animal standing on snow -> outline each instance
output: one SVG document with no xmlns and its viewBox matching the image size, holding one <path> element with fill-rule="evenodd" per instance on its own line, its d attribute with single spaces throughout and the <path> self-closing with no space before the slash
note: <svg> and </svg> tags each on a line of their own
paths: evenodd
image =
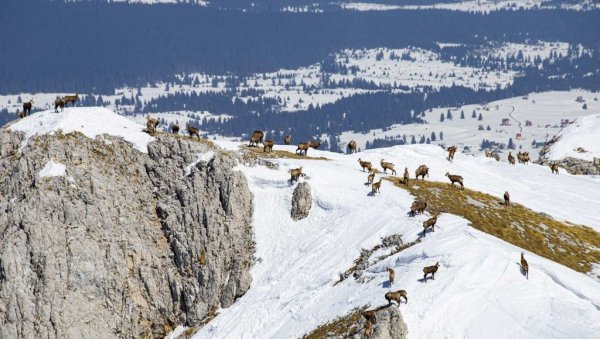
<svg viewBox="0 0 600 339">
<path fill-rule="evenodd" d="M 439 262 L 435 262 L 437 263 L 433 266 L 428 266 L 424 268 L 423 267 L 424 277 L 424 282 L 428 281 L 427 280 L 427 275 L 430 274 L 431 274 L 433 280 L 435 280 L 435 274 L 437 271 L 439 267 Z"/>
<path fill-rule="evenodd" d="M 384 297 L 388 301 L 388 305 L 391 305 L 394 300 L 397 304 L 399 306 L 401 302 L 401 298 L 404 298 L 406 304 L 407 302 L 407 292 L 404 290 L 399 290 L 395 292 L 387 292 Z"/>
<path fill-rule="evenodd" d="M 396 175 L 396 171 L 394 168 L 395 165 L 394 164 L 389 162 L 385 162 L 382 158 L 380 164 L 383 169 L 384 173 L 387 173 L 387 169 L 390 169 L 392 174 L 392 175 Z"/>
<path fill-rule="evenodd" d="M 314 149 L 318 149 L 320 147 L 321 143 L 321 141 L 310 141 L 309 143 L 309 147 L 313 148 Z"/>
<path fill-rule="evenodd" d="M 371 163 L 367 161 L 362 161 L 359 157 L 358 161 L 363 171 L 367 170 L 371 172 L 372 170 L 372 165 Z"/>
<path fill-rule="evenodd" d="M 146 116 L 147 123 L 146 121 L 147 128 L 146 126 L 146 130 L 149 134 L 154 135 L 156 132 L 156 128 L 159 124 L 159 120 L 155 118 L 147 117 Z"/>
<path fill-rule="evenodd" d="M 485 156 L 489 158 L 494 158 L 494 152 L 492 151 L 485 151 Z"/>
<path fill-rule="evenodd" d="M 378 182 L 374 182 L 372 185 L 372 194 L 378 193 L 380 192 L 380 188 L 382 181 L 381 177 L 380 180 Z"/>
<path fill-rule="evenodd" d="M 284 143 L 285 145 L 289 145 L 292 139 L 291 135 L 286 135 L 284 138 Z"/>
<path fill-rule="evenodd" d="M 389 280 L 390 288 L 394 283 L 395 275 L 395 271 L 391 268 L 386 269 L 388 270 L 389 276 Z"/>
<path fill-rule="evenodd" d="M 426 165 L 420 165 L 415 172 L 415 175 L 418 181 L 419 176 L 423 177 L 422 178 L 423 181 L 426 174 L 428 178 L 429 177 L 428 173 L 429 169 Z"/>
<path fill-rule="evenodd" d="M 528 278 L 528 263 L 525 259 L 524 256 L 524 252 L 522 252 L 521 255 L 521 267 L 523 271 L 526 276 L 527 280 Z"/>
<path fill-rule="evenodd" d="M 557 163 L 553 163 L 549 165 L 551 166 L 550 167 L 553 174 L 559 174 L 559 170 L 558 165 Z"/>
<path fill-rule="evenodd" d="M 417 214 L 422 214 L 425 210 L 427 207 L 427 202 L 420 199 L 416 199 L 412 204 L 410 209 L 410 213 L 409 214 L 413 216 Z"/>
<path fill-rule="evenodd" d="M 274 145 L 274 141 L 272 139 L 268 139 L 264 141 L 263 146 L 263 152 L 266 152 L 271 153 Z"/>
<path fill-rule="evenodd" d="M 65 103 L 65 106 L 69 104 L 70 103 L 73 105 L 71 106 L 75 106 L 75 104 L 78 99 L 78 94 L 74 94 L 76 95 L 69 95 L 64 97 L 63 99 Z"/>
<path fill-rule="evenodd" d="M 303 167 L 298 167 L 300 168 L 293 169 L 290 171 L 291 177 L 290 181 L 293 183 L 294 181 L 298 181 L 300 176 L 304 176 L 303 175 L 302 171 Z"/>
<path fill-rule="evenodd" d="M 194 135 L 197 136 L 198 140 L 200 140 L 199 131 L 199 129 L 194 127 L 188 122 L 186 126 L 187 131 L 191 139 Z"/>
<path fill-rule="evenodd" d="M 370 174 L 368 176 L 368 184 L 372 184 L 374 182 L 375 174 L 374 172 L 370 172 Z"/>
<path fill-rule="evenodd" d="M 508 191 L 505 191 L 504 196 L 504 202 L 506 206 L 509 206 L 510 202 L 510 196 Z"/>
<path fill-rule="evenodd" d="M 409 174 L 408 169 L 406 166 L 404 172 L 403 177 L 403 181 L 404 185 L 408 185 L 409 183 Z"/>
<path fill-rule="evenodd" d="M 350 154 L 358 152 L 357 151 L 357 146 L 356 141 L 352 140 L 348 143 L 347 147 L 350 153 Z"/>
<path fill-rule="evenodd" d="M 457 147 L 455 146 L 451 146 L 447 148 L 448 154 L 448 161 L 452 162 L 454 158 Z"/>
<path fill-rule="evenodd" d="M 453 185 L 454 187 L 454 183 L 457 182 L 460 184 L 462 189 L 464 190 L 463 179 L 463 177 L 459 175 L 452 175 L 447 172 L 445 175 L 450 179 L 452 187 Z"/>
<path fill-rule="evenodd" d="M 249 146 L 258 146 L 258 143 L 262 143 L 263 141 L 264 136 L 264 132 L 259 130 L 255 130 L 251 136 Z"/>
<path fill-rule="evenodd" d="M 61 112 L 64 110 L 65 103 L 63 99 L 58 96 L 57 96 L 54 102 L 55 108 L 55 113 L 58 113 L 58 109 L 60 106 Z"/>
<path fill-rule="evenodd" d="M 296 153 L 297 155 L 299 151 L 301 156 L 303 153 L 306 157 L 309 146 L 309 144 L 307 143 L 299 143 L 297 147 Z"/>
<path fill-rule="evenodd" d="M 509 164 L 514 165 L 515 165 L 515 159 L 513 155 L 512 156 L 512 152 L 509 152 L 508 158 Z"/>
<path fill-rule="evenodd" d="M 434 215 L 434 216 L 424 222 L 423 223 L 423 236 L 425 236 L 428 229 L 431 228 L 434 233 L 435 231 L 435 225 L 437 221 L 437 215 Z"/>
<path fill-rule="evenodd" d="M 29 115 L 31 114 L 31 110 L 33 106 L 33 100 L 28 101 L 30 102 L 24 102 L 23 105 L 23 111 L 25 115 Z"/>
<path fill-rule="evenodd" d="M 170 124 L 169 128 L 172 134 L 178 134 L 180 129 L 178 122 L 175 122 Z"/>
<path fill-rule="evenodd" d="M 530 161 L 529 154 L 529 152 L 522 152 L 524 153 L 519 152 L 517 155 L 517 156 L 519 163 L 526 164 Z"/>
</svg>

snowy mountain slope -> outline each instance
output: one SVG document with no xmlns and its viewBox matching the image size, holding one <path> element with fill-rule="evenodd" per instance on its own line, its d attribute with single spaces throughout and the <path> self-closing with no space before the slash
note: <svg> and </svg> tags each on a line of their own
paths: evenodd
<svg viewBox="0 0 600 339">
<path fill-rule="evenodd" d="M 571 157 L 591 161 L 595 158 L 600 158 L 600 114 L 578 118 L 575 122 L 561 130 L 557 135 L 558 141 L 553 144 L 546 156 L 550 160 L 559 160 L 567 157 Z M 584 152 L 576 151 L 579 147 L 583 148 Z"/>
<path fill-rule="evenodd" d="M 25 132 L 26 140 L 37 134 L 44 134 L 53 133 L 59 130 L 66 134 L 77 130 L 90 138 L 95 138 L 100 135 L 105 134 L 122 137 L 127 141 L 131 142 L 137 149 L 143 152 L 147 152 L 147 144 L 154 139 L 142 130 L 146 127 L 136 123 L 107 109 L 97 107 L 85 108 L 77 107 L 75 108 L 65 108 L 63 112 L 56 113 L 52 110 L 35 113 L 20 120 L 16 121 L 9 126 L 9 130 Z"/>
<path fill-rule="evenodd" d="M 335 286 L 340 274 L 351 266 L 362 248 L 370 248 L 378 244 L 383 236 L 401 234 L 405 243 L 417 239 L 425 216 L 410 217 L 406 215 L 414 197 L 384 181 L 379 195 L 369 196 L 365 173 L 360 171 L 357 161 L 359 157 L 378 163 L 381 158 L 394 162 L 399 170 L 407 164 L 412 172 L 418 164 L 425 163 L 431 167 L 431 180 L 443 180 L 446 170 L 463 175 L 467 186 L 499 196 L 507 188 L 517 202 L 559 218 L 586 224 L 600 230 L 600 219 L 595 212 L 600 196 L 599 181 L 567 175 L 552 176 L 549 169 L 534 165 L 512 167 L 489 159 L 458 155 L 453 164 L 444 160 L 445 152 L 439 147 L 419 145 L 369 151 L 350 156 L 312 150 L 308 152 L 333 159 L 329 161 L 280 159 L 281 169 L 276 171 L 260 167 L 238 167 L 248 178 L 255 200 L 254 226 L 259 261 L 252 270 L 253 284 L 247 293 L 198 332 L 194 338 L 282 338 L 299 337 L 320 325 L 365 304 L 376 306 L 384 304 L 383 294 L 388 291 L 386 267 L 391 266 L 396 270 L 396 282 L 392 289 L 407 289 L 410 303 L 401 307 L 411 338 L 446 337 L 558 338 L 568 336 L 593 338 L 600 328 L 600 284 L 589 277 L 527 252 L 531 269 L 529 281 L 521 275 L 518 264 L 520 249 L 469 227 L 467 220 L 451 215 L 441 215 L 435 234 L 431 233 L 420 243 L 368 269 L 366 275 L 374 279 L 362 285 L 350 278 Z M 303 165 L 313 193 L 313 207 L 308 218 L 294 223 L 289 215 L 293 187 L 289 185 L 287 169 Z M 421 282 L 422 268 L 440 261 L 441 267 L 435 281 Z M 219 142 L 222 147 L 236 149 L 238 144 Z M 575 203 L 574 197 L 586 199 Z M 557 198 L 555 192 L 567 194 Z M 276 146 L 293 151 L 292 147 Z"/>
</svg>

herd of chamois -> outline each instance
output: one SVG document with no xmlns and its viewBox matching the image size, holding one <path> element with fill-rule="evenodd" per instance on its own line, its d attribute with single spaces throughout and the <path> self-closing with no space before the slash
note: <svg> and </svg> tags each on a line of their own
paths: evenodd
<svg viewBox="0 0 600 339">
<path fill-rule="evenodd" d="M 73 107 L 78 99 L 78 94 L 73 95 L 68 95 L 63 97 L 57 96 L 54 102 L 55 108 L 55 113 L 59 113 L 58 108 L 62 111 L 70 102 Z M 33 107 L 33 98 L 29 102 L 24 102 L 22 106 L 22 111 L 18 112 L 19 118 L 23 118 L 31 114 L 31 111 Z"/>
</svg>

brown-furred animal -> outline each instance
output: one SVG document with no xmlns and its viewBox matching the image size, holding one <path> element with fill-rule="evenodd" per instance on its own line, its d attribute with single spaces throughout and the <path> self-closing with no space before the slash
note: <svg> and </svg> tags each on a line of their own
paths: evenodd
<svg viewBox="0 0 600 339">
<path fill-rule="evenodd" d="M 264 132 L 259 130 L 255 130 L 251 136 L 249 146 L 258 146 L 258 143 L 262 143 L 263 141 L 264 136 Z"/>
<path fill-rule="evenodd" d="M 512 152 L 509 152 L 508 158 L 509 164 L 514 165 L 515 165 L 515 159 L 513 155 L 512 156 Z"/>
<path fill-rule="evenodd" d="M 500 158 L 498 154 L 494 154 L 494 158 L 496 161 L 500 161 Z"/>
<path fill-rule="evenodd" d="M 362 336 L 366 339 L 370 339 L 373 333 L 373 330 L 372 323 L 369 321 L 368 320 L 365 324 L 364 335 Z"/>
<path fill-rule="evenodd" d="M 447 148 L 448 154 L 448 161 L 452 162 L 454 158 L 457 147 L 455 146 L 451 146 Z"/>
<path fill-rule="evenodd" d="M 26 116 L 24 111 L 20 111 L 18 114 L 19 118 L 21 118 L 21 119 L 25 117 Z"/>
<path fill-rule="evenodd" d="M 428 266 L 424 268 L 423 269 L 424 274 L 424 278 L 423 278 L 426 283 L 427 280 L 427 275 L 430 274 L 432 275 L 432 279 L 435 280 L 435 274 L 437 271 L 439 267 L 439 262 L 435 262 L 437 263 L 433 266 Z"/>
<path fill-rule="evenodd" d="M 391 268 L 388 268 L 389 280 L 390 288 L 394 283 L 395 275 L 395 271 Z"/>
<path fill-rule="evenodd" d="M 320 147 L 321 143 L 321 141 L 310 141 L 309 143 L 309 147 L 313 148 L 314 149 L 318 149 Z"/>
<path fill-rule="evenodd" d="M 421 214 L 424 212 L 427 207 L 427 202 L 419 199 L 416 199 L 412 204 L 411 206 L 410 215 Z"/>
<path fill-rule="evenodd" d="M 463 179 L 463 177 L 459 175 L 452 175 L 447 172 L 445 175 L 450 179 L 452 187 L 453 185 L 454 187 L 454 183 L 457 182 L 460 184 L 462 189 L 464 190 Z"/>
<path fill-rule="evenodd" d="M 428 173 L 429 169 L 426 165 L 420 165 L 415 172 L 415 175 L 418 181 L 419 176 L 423 177 L 422 178 L 423 181 L 426 174 L 428 178 L 429 177 Z"/>
<path fill-rule="evenodd" d="M 557 163 L 553 163 L 549 165 L 551 166 L 550 167 L 553 174 L 559 174 L 559 170 L 558 165 Z"/>
<path fill-rule="evenodd" d="M 528 264 L 524 257 L 524 252 L 522 252 L 521 255 L 521 267 L 523 271 L 526 276 L 527 280 L 528 278 Z"/>
<path fill-rule="evenodd" d="M 370 162 L 366 161 L 362 161 L 360 157 L 358 160 L 358 161 L 363 171 L 366 169 L 370 171 L 372 171 L 372 164 Z"/>
<path fill-rule="evenodd" d="M 508 191 L 505 191 L 504 196 L 504 201 L 506 206 L 508 206 L 510 203 L 510 196 Z"/>
<path fill-rule="evenodd" d="M 395 165 L 394 164 L 389 162 L 385 162 L 382 158 L 380 164 L 383 169 L 384 173 L 387 173 L 387 169 L 390 169 L 392 174 L 392 175 L 396 175 L 396 171 L 394 168 Z"/>
<path fill-rule="evenodd" d="M 385 294 L 385 298 L 388 302 L 389 305 L 391 305 L 393 300 L 394 301 L 399 305 L 397 306 L 399 306 L 401 302 L 401 298 L 404 298 L 406 304 L 407 302 L 407 292 L 404 290 L 399 290 L 395 292 L 388 292 Z"/>
<path fill-rule="evenodd" d="M 28 101 L 30 102 L 24 102 L 23 105 L 23 112 L 26 114 L 24 115 L 29 115 L 31 114 L 31 110 L 33 106 L 33 100 Z"/>
<path fill-rule="evenodd" d="M 517 155 L 517 160 L 518 158 L 519 163 L 526 164 L 530 161 L 529 154 L 529 152 L 522 152 L 524 153 L 519 152 Z"/>
<path fill-rule="evenodd" d="M 376 317 L 376 313 L 374 310 L 370 310 L 368 311 L 362 311 L 361 313 L 363 317 L 368 321 L 366 322 L 370 322 L 374 324 L 375 324 L 377 320 Z"/>
<path fill-rule="evenodd" d="M 292 139 L 291 135 L 286 135 L 284 138 L 284 143 L 285 145 L 289 145 Z"/>
<path fill-rule="evenodd" d="M 273 146 L 274 146 L 274 142 L 272 139 L 268 139 L 264 141 L 263 146 L 263 152 L 268 152 L 268 153 L 272 152 Z"/>
<path fill-rule="evenodd" d="M 375 174 L 374 172 L 370 172 L 370 174 L 368 176 L 368 184 L 372 184 L 374 182 Z"/>
<path fill-rule="evenodd" d="M 58 96 L 57 96 L 54 102 L 55 108 L 55 113 L 58 113 L 58 109 L 60 106 L 61 111 L 65 110 L 64 109 L 65 103 L 63 99 Z"/>
<path fill-rule="evenodd" d="M 382 181 L 381 177 L 380 180 L 378 182 L 374 182 L 372 185 L 372 194 L 378 193 L 380 192 L 380 188 Z"/>
<path fill-rule="evenodd" d="M 356 141 L 352 140 L 348 143 L 347 147 L 350 153 L 350 154 L 358 152 L 357 151 L 357 146 Z"/>
<path fill-rule="evenodd" d="M 298 181 L 300 176 L 304 175 L 303 174 L 302 171 L 303 167 L 298 167 L 300 168 L 293 169 L 290 171 L 291 177 L 290 181 L 293 183 L 294 181 Z"/>
<path fill-rule="evenodd" d="M 489 158 L 493 158 L 494 156 L 494 152 L 492 151 L 485 151 L 485 156 Z"/>
<path fill-rule="evenodd" d="M 308 147 L 309 149 L 309 144 L 307 143 L 299 143 L 297 147 L 296 153 L 297 155 L 300 150 L 300 154 L 301 156 L 304 152 L 305 157 L 307 155 Z"/>
<path fill-rule="evenodd" d="M 435 229 L 435 225 L 437 221 L 437 215 L 434 215 L 434 216 L 424 222 L 423 223 L 423 236 L 425 236 L 428 229 L 431 228 L 434 233 Z"/>
<path fill-rule="evenodd" d="M 169 128 L 172 134 L 178 134 L 180 130 L 180 125 L 179 127 L 178 122 L 175 122 L 170 124 Z"/>
<path fill-rule="evenodd" d="M 409 174 L 408 169 L 406 166 L 404 171 L 403 178 L 403 183 L 406 185 L 410 184 L 409 183 Z"/>
<path fill-rule="evenodd" d="M 155 118 L 152 118 L 148 116 L 147 118 L 146 116 L 146 130 L 149 134 L 153 134 L 152 135 L 156 133 L 156 128 L 159 124 L 159 120 Z"/>
<path fill-rule="evenodd" d="M 74 94 L 76 95 L 69 95 L 64 97 L 63 99 L 65 103 L 65 106 L 69 104 L 70 103 L 73 105 L 71 106 L 75 106 L 75 104 L 78 99 L 78 94 Z"/>
<path fill-rule="evenodd" d="M 194 127 L 188 122 L 186 128 L 188 133 L 191 139 L 194 135 L 197 136 L 198 140 L 200 140 L 199 131 L 199 129 Z"/>
</svg>

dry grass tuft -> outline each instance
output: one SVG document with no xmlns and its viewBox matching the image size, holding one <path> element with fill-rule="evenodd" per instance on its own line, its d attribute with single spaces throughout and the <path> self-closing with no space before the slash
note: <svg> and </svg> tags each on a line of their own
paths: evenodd
<svg viewBox="0 0 600 339">
<path fill-rule="evenodd" d="M 462 190 L 447 183 L 411 180 L 408 186 L 403 185 L 397 178 L 384 178 L 399 187 L 408 190 L 411 194 L 427 201 L 429 211 L 433 210 L 461 216 L 470 221 L 472 227 L 497 237 L 526 250 L 532 252 L 580 272 L 587 273 L 591 271 L 593 264 L 600 263 L 600 234 L 589 227 L 558 221 L 544 214 L 533 211 L 519 204 L 512 203 L 508 206 L 504 205 L 503 199 L 466 188 Z"/>
<path fill-rule="evenodd" d="M 288 159 L 311 160 L 329 160 L 328 158 L 322 157 L 314 157 L 301 155 L 294 153 L 286 151 L 280 150 L 274 150 L 270 153 L 264 152 L 262 147 L 249 147 L 245 145 L 241 146 L 241 148 L 246 154 L 267 159 L 279 159 L 284 158 Z"/>
<path fill-rule="evenodd" d="M 355 309 L 348 314 L 320 326 L 308 334 L 304 335 L 301 339 L 320 339 L 336 335 L 350 337 L 360 331 L 357 326 L 362 317 L 361 312 L 367 309 L 367 305 L 362 307 Z"/>
</svg>

